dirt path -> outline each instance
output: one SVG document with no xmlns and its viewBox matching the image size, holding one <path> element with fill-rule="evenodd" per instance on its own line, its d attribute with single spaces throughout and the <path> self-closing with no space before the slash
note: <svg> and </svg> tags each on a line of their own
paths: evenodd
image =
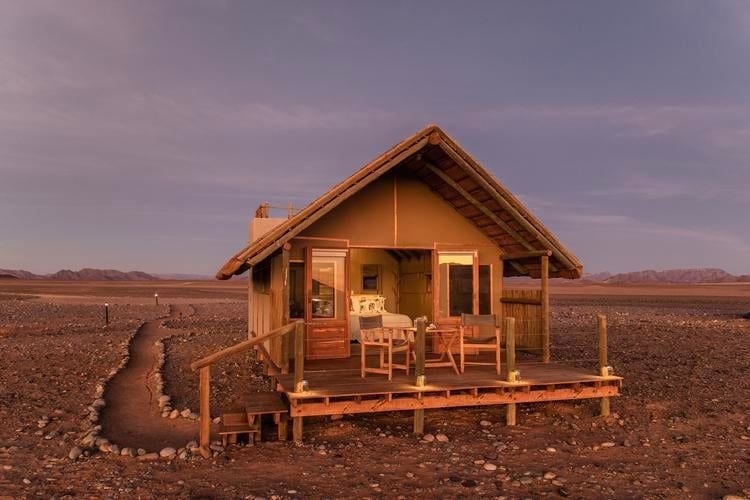
<svg viewBox="0 0 750 500">
<path fill-rule="evenodd" d="M 170 315 L 166 318 L 150 321 L 141 326 L 131 343 L 129 363 L 109 383 L 104 395 L 107 405 L 102 414 L 102 435 L 122 447 L 130 447 L 143 448 L 149 451 L 157 451 L 168 446 L 179 448 L 197 437 L 198 426 L 196 422 L 181 418 L 173 419 L 163 418 L 155 396 L 156 390 L 153 378 L 158 360 L 158 353 L 155 345 L 156 341 L 173 333 L 161 325 L 165 320 L 194 314 L 193 308 L 186 304 L 170 305 Z"/>
</svg>

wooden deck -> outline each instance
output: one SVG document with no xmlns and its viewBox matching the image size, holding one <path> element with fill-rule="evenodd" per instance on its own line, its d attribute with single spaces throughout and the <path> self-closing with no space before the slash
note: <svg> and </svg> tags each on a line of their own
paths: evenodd
<svg viewBox="0 0 750 500">
<path fill-rule="evenodd" d="M 619 396 L 622 378 L 615 376 L 597 376 L 593 371 L 555 363 L 521 362 L 516 365 L 522 377 L 520 382 L 508 382 L 505 371 L 499 377 L 492 366 L 471 366 L 461 375 L 457 375 L 449 368 L 428 369 L 426 373 L 426 386 L 417 387 L 413 373 L 408 376 L 402 371 L 394 371 L 393 380 L 389 382 L 385 376 L 369 375 L 362 380 L 359 370 L 351 367 L 351 358 L 335 363 L 308 363 L 305 368 L 305 377 L 309 390 L 294 393 L 294 376 L 290 374 L 277 375 L 278 389 L 286 394 L 291 404 L 290 416 L 294 417 L 459 407 L 583 399 Z"/>
</svg>

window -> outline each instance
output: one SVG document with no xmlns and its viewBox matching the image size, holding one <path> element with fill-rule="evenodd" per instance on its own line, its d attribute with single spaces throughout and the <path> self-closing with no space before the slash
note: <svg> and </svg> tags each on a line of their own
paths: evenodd
<svg viewBox="0 0 750 500">
<path fill-rule="evenodd" d="M 345 279 L 346 250 L 335 250 L 313 249 L 311 266 L 312 278 L 312 318 L 345 319 L 346 312 L 345 303 L 345 296 L 346 292 Z"/>
<path fill-rule="evenodd" d="M 362 264 L 362 292 L 372 292 L 376 293 L 380 292 L 380 266 L 376 264 Z"/>
<path fill-rule="evenodd" d="M 462 313 L 471 314 L 492 314 L 491 283 L 491 265 L 478 265 L 478 282 L 475 283 L 475 252 L 439 252 L 438 261 L 440 277 L 439 304 L 439 317 L 459 317 Z M 478 298 L 478 304 L 474 303 L 475 294 Z"/>
</svg>

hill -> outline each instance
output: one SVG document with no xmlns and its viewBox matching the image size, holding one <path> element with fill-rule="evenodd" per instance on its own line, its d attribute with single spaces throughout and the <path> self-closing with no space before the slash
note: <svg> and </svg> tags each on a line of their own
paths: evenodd
<svg viewBox="0 0 750 500">
<path fill-rule="evenodd" d="M 61 270 L 55 273 L 44 275 L 39 275 L 23 270 L 10 270 L 0 269 L 0 275 L 7 279 L 38 280 L 77 281 L 135 281 L 158 280 L 155 276 L 139 271 L 133 271 L 125 272 L 117 270 L 85 268 L 78 271 L 66 270 Z"/>
<path fill-rule="evenodd" d="M 585 280 L 607 283 L 723 283 L 750 282 L 750 275 L 745 275 L 737 276 L 717 268 L 694 268 L 692 269 L 676 269 L 656 271 L 657 270 L 646 270 L 615 274 L 606 273 L 601 273 L 585 276 Z"/>
</svg>

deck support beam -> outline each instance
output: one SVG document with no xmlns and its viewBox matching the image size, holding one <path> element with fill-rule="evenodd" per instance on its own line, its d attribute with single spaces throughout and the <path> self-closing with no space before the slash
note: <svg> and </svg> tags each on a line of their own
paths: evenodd
<svg viewBox="0 0 750 500">
<path fill-rule="evenodd" d="M 282 325 L 286 325 L 290 323 L 289 308 L 290 297 L 289 294 L 289 277 L 291 244 L 287 242 L 282 247 L 282 306 Z M 281 373 L 289 373 L 290 347 L 291 342 L 287 335 L 281 338 L 281 358 L 279 364 L 281 368 Z"/>
<path fill-rule="evenodd" d="M 427 321 L 425 317 L 416 318 L 415 357 L 416 355 L 415 368 L 415 374 L 416 378 L 415 385 L 418 387 L 424 387 L 426 383 L 425 369 L 426 329 L 426 323 Z M 414 412 L 414 434 L 422 436 L 424 433 L 424 409 L 416 409 Z"/>
<path fill-rule="evenodd" d="M 544 254 L 541 258 L 541 323 L 543 346 L 542 360 L 545 364 L 550 362 L 550 318 L 549 295 L 549 256 Z"/>
<path fill-rule="evenodd" d="M 597 315 L 597 322 L 598 344 L 599 371 L 599 375 L 604 376 L 609 374 L 607 343 L 607 320 L 605 315 Z M 600 415 L 606 417 L 610 415 L 610 401 L 609 397 L 602 397 L 600 400 Z"/>
<path fill-rule="evenodd" d="M 210 393 L 210 366 L 205 366 L 200 369 L 199 392 L 200 430 L 199 428 L 200 452 L 204 458 L 208 458 L 210 454 L 209 450 L 210 440 L 210 427 L 211 423 L 209 397 Z"/>
<path fill-rule="evenodd" d="M 304 392 L 304 337 L 305 325 L 303 321 L 298 321 L 295 326 L 294 342 L 295 346 L 294 375 L 294 392 Z M 296 415 L 293 419 L 293 441 L 299 443 L 302 441 L 303 427 L 303 417 Z"/>
<path fill-rule="evenodd" d="M 507 378 L 508 382 L 517 382 L 517 378 L 515 352 L 515 317 L 504 318 L 503 326 L 506 338 L 506 362 Z M 510 403 L 506 405 L 506 425 L 511 426 L 516 426 L 516 403 Z"/>
</svg>

